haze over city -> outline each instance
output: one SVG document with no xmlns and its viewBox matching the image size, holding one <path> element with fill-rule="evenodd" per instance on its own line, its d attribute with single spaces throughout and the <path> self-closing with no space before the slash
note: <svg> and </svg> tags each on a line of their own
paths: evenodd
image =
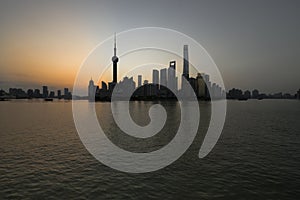
<svg viewBox="0 0 300 200">
<path fill-rule="evenodd" d="M 111 36 L 115 32 L 121 32 L 132 28 L 152 26 L 170 28 L 186 34 L 198 41 L 209 53 L 217 65 L 223 77 L 226 88 L 237 87 L 243 89 L 252 89 L 257 88 L 264 92 L 276 92 L 280 91 L 294 93 L 299 89 L 300 60 L 298 54 L 300 50 L 299 40 L 300 30 L 299 14 L 298 10 L 300 3 L 289 4 L 285 1 L 253 1 L 249 2 L 233 1 L 220 2 L 214 1 L 76 1 L 45 1 L 13 1 L 0 2 L 0 26 L 2 31 L 0 39 L 0 88 L 5 89 L 12 87 L 32 88 L 47 84 L 54 89 L 67 87 L 71 88 L 77 72 L 81 64 L 90 51 L 99 43 Z M 122 58 L 119 63 L 120 70 L 130 69 L 130 65 L 122 65 Z M 108 49 L 108 53 L 112 55 L 112 49 Z M 168 57 L 165 64 L 168 65 Z"/>
</svg>

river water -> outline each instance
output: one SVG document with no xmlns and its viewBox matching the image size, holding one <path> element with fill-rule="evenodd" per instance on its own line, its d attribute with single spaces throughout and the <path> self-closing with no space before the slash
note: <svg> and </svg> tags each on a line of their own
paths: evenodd
<svg viewBox="0 0 300 200">
<path fill-rule="evenodd" d="M 0 199 L 143 199 L 148 198 L 171 199 L 300 199 L 300 101 L 292 100 L 270 100 L 228 101 L 227 115 L 225 124 L 221 137 L 211 153 L 205 158 L 199 159 L 198 154 L 210 117 L 210 104 L 206 102 L 199 102 L 201 113 L 201 119 L 198 133 L 191 147 L 176 161 L 165 168 L 151 173 L 135 174 L 126 173 L 114 170 L 100 163 L 87 151 L 79 138 L 73 121 L 71 101 L 61 101 L 47 102 L 35 100 L 15 100 L 0 103 Z M 110 111 L 110 103 L 106 102 L 95 103 L 97 113 L 100 123 L 110 139 L 120 147 L 135 152 L 149 152 L 160 148 L 172 140 L 180 122 L 180 108 L 177 102 L 161 102 L 168 112 L 168 119 L 162 132 L 150 140 L 135 139 L 122 134 L 113 122 Z M 158 102 L 130 102 L 130 111 L 133 119 L 140 125 L 146 125 L 149 121 L 148 110 L 150 106 Z"/>
</svg>

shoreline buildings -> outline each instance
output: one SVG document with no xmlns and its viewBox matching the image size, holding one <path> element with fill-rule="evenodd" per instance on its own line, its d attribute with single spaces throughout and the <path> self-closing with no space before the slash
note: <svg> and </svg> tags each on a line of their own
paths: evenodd
<svg viewBox="0 0 300 200">
<path fill-rule="evenodd" d="M 221 87 L 214 83 L 211 83 L 209 79 L 209 75 L 198 73 L 196 77 L 190 77 L 189 70 L 189 58 L 188 45 L 183 45 L 183 69 L 181 85 L 181 90 L 178 89 L 178 78 L 176 75 L 176 61 L 170 61 L 168 68 L 158 70 L 153 68 L 152 75 L 152 83 L 145 79 L 143 83 L 142 75 L 138 75 L 138 86 L 136 89 L 136 84 L 132 77 L 125 77 L 120 81 L 118 83 L 117 75 L 119 58 L 117 56 L 117 45 L 116 34 L 114 37 L 114 44 L 112 61 L 113 65 L 113 80 L 107 84 L 104 82 L 101 83 L 101 88 L 95 85 L 92 79 L 89 81 L 88 90 L 88 97 L 89 101 L 111 101 L 112 95 L 121 99 L 123 98 L 133 100 L 144 100 L 167 99 L 176 99 L 177 94 L 188 96 L 193 95 L 189 93 L 194 92 L 198 99 L 209 100 L 213 97 L 214 99 L 219 98 L 225 98 L 225 91 Z M 188 84 L 192 87 L 193 91 L 187 89 L 188 85 L 185 84 Z M 185 94 L 187 90 L 188 94 Z M 129 98 L 128 95 L 132 95 Z"/>
<path fill-rule="evenodd" d="M 60 99 L 71 100 L 72 98 L 72 93 L 68 91 L 70 90 L 67 88 L 64 89 L 65 91 L 63 95 L 61 94 L 61 90 L 57 90 L 56 95 L 54 90 L 50 90 L 49 91 L 48 86 L 42 86 L 42 93 L 40 89 L 28 89 L 27 92 L 20 88 L 9 88 L 8 92 L 5 92 L 5 91 L 1 89 L 0 92 L 0 96 L 1 100 L 6 99 L 53 99 L 55 98 Z"/>
</svg>

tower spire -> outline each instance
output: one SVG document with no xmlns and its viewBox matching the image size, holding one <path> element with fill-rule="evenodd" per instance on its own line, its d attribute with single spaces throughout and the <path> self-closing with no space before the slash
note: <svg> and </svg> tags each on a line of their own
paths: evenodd
<svg viewBox="0 0 300 200">
<path fill-rule="evenodd" d="M 116 42 L 116 31 L 114 34 L 114 56 L 116 56 L 116 49 L 117 51 Z"/>
</svg>

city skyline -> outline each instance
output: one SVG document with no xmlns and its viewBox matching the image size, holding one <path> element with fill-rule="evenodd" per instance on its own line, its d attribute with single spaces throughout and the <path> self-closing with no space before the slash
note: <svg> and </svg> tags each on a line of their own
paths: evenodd
<svg viewBox="0 0 300 200">
<path fill-rule="evenodd" d="M 63 91 L 58 89 L 55 94 L 55 90 L 49 90 L 47 85 L 42 86 L 42 90 L 37 88 L 33 89 L 31 88 L 25 91 L 21 88 L 9 88 L 8 93 L 0 88 L 0 100 L 32 98 L 42 98 L 48 101 L 54 98 L 71 100 L 69 99 L 86 99 L 90 101 L 110 101 L 115 87 L 117 87 L 119 97 L 124 97 L 130 95 L 135 100 L 139 100 L 172 99 L 177 98 L 177 95 L 187 95 L 184 91 L 187 85 L 183 84 L 185 79 L 192 89 L 198 99 L 206 100 L 221 99 L 223 98 L 230 99 L 246 100 L 251 99 L 300 99 L 300 89 L 294 94 L 278 92 L 271 94 L 262 93 L 256 89 L 242 91 L 241 89 L 234 87 L 227 91 L 214 82 L 211 82 L 209 74 L 197 72 L 197 77 L 190 76 L 190 69 L 188 45 L 183 45 L 182 70 L 182 74 L 178 73 L 176 66 L 177 64 L 175 60 L 169 61 L 169 66 L 160 70 L 152 67 L 152 83 L 147 79 L 143 79 L 143 74 L 137 74 L 137 87 L 133 77 L 124 76 L 118 79 L 118 65 L 119 59 L 117 55 L 117 38 L 115 32 L 113 42 L 113 55 L 111 59 L 112 63 L 112 71 L 111 82 L 101 81 L 101 87 L 93 81 L 92 76 L 88 83 L 87 96 L 73 96 L 71 91 L 65 87 Z M 180 76 L 182 78 L 180 90 L 178 81 Z"/>
<path fill-rule="evenodd" d="M 253 99 L 300 99 L 300 89 L 294 94 L 278 92 L 273 94 L 262 93 L 256 89 L 243 91 L 238 88 L 233 88 L 227 91 L 216 83 L 212 82 L 209 74 L 198 72 L 196 77 L 190 76 L 189 50 L 188 45 L 183 45 L 182 67 L 182 71 L 181 75 L 177 70 L 177 62 L 174 60 L 170 60 L 168 67 L 160 69 L 152 68 L 152 83 L 147 79 L 143 79 L 143 74 L 137 74 L 137 87 L 133 77 L 124 76 L 118 79 L 118 65 L 119 59 L 117 53 L 117 38 L 115 32 L 113 40 L 113 55 L 111 59 L 112 65 L 111 81 L 109 82 L 101 81 L 101 87 L 93 81 L 92 76 L 88 83 L 87 96 L 73 96 L 71 91 L 65 87 L 63 91 L 59 89 L 56 94 L 53 89 L 49 90 L 47 85 L 42 86 L 42 90 L 37 88 L 33 89 L 31 88 L 25 91 L 21 88 L 9 88 L 9 91 L 0 90 L 0 99 L 1 101 L 9 99 L 43 98 L 47 101 L 51 101 L 55 98 L 62 99 L 85 99 L 91 101 L 111 101 L 115 90 L 117 90 L 115 94 L 117 98 L 123 98 L 127 96 L 135 100 L 175 99 L 182 95 L 188 97 L 192 95 L 187 93 L 184 91 L 188 89 L 186 84 L 189 84 L 194 93 L 197 98 L 203 100 L 232 99 L 244 100 Z M 181 87 L 177 86 L 180 84 L 178 77 L 182 77 Z"/>
<path fill-rule="evenodd" d="M 115 32 L 113 40 L 113 55 L 111 60 L 112 62 L 112 82 L 106 82 L 102 79 L 100 88 L 98 83 L 95 85 L 91 76 L 87 89 L 88 97 L 88 101 L 113 101 L 114 97 L 118 98 L 131 97 L 135 100 L 165 99 L 171 99 L 178 98 L 178 95 L 183 97 L 184 96 L 188 98 L 193 96 L 191 88 L 198 99 L 210 100 L 226 98 L 226 89 L 211 81 L 208 74 L 202 73 L 196 70 L 197 76 L 195 77 L 190 76 L 189 48 L 187 44 L 183 45 L 182 74 L 180 75 L 176 69 L 176 61 L 172 60 L 169 63 L 169 67 L 158 70 L 154 68 L 152 70 L 152 82 L 146 79 L 143 80 L 143 74 L 138 74 L 138 87 L 137 87 L 132 75 L 131 77 L 125 76 L 119 79 L 118 78 L 118 65 L 119 59 L 117 55 L 117 37 Z M 178 77 L 181 77 L 181 87 L 178 86 Z M 140 83 L 144 82 L 144 84 Z"/>
<path fill-rule="evenodd" d="M 191 1 L 182 6 L 183 2 L 175 1 L 156 2 L 161 6 L 154 8 L 150 2 L 140 2 L 136 1 L 114 3 L 102 1 L 96 2 L 92 1 L 78 2 L 70 4 L 63 1 L 57 2 L 50 2 L 28 1 L 24 2 L 10 1 L 3 1 L 0 7 L 2 16 L 0 20 L 0 26 L 3 31 L 0 40 L 0 57 L 0 88 L 6 90 L 11 87 L 33 88 L 44 84 L 52 86 L 57 89 L 64 87 L 72 88 L 76 73 L 81 63 L 91 49 L 106 38 L 110 36 L 112 32 L 121 32 L 133 28 L 147 26 L 156 26 L 165 27 L 180 31 L 196 39 L 205 47 L 217 64 L 223 77 L 226 88 L 238 87 L 242 89 L 257 88 L 267 93 L 273 93 L 279 91 L 292 93 L 297 90 L 299 83 L 298 77 L 300 60 L 297 54 L 299 47 L 297 40 L 300 31 L 299 16 L 297 9 L 299 3 L 288 4 L 283 1 L 256 1 L 249 3 L 236 2 L 232 3 L 226 2 L 221 2 L 217 4 L 213 2 L 201 2 Z M 124 65 L 123 67 L 128 69 L 132 66 Z M 115 15 L 110 15 L 111 11 L 115 11 Z M 186 13 L 180 16 L 176 13 Z M 126 14 L 130 11 L 130 15 Z"/>
<path fill-rule="evenodd" d="M 110 82 L 101 81 L 101 88 L 98 83 L 95 85 L 91 76 L 88 87 L 88 101 L 111 101 L 113 97 L 113 94 L 116 88 L 115 96 L 122 98 L 128 96 L 135 100 L 173 99 L 180 95 L 189 96 L 192 94 L 186 94 L 187 84 L 191 86 L 195 95 L 198 99 L 207 100 L 221 99 L 225 98 L 230 99 L 246 100 L 251 99 L 266 99 L 270 98 L 281 99 L 283 98 L 288 99 L 300 99 L 300 89 L 294 94 L 278 92 L 274 94 L 270 94 L 260 93 L 258 89 L 253 89 L 251 93 L 249 90 L 243 91 L 232 87 L 227 93 L 225 88 L 220 87 L 217 83 L 211 82 L 209 74 L 198 72 L 196 77 L 191 77 L 189 71 L 190 71 L 189 54 L 188 45 L 183 45 L 182 75 L 176 74 L 176 61 L 173 60 L 169 61 L 169 67 L 160 69 L 152 68 L 152 82 L 146 79 L 143 80 L 143 75 L 138 73 L 137 78 L 138 87 L 136 87 L 136 83 L 132 77 L 125 76 L 120 78 L 118 83 L 118 68 L 117 64 L 119 60 L 117 53 L 116 33 L 114 36 L 114 44 L 112 62 L 112 81 Z M 182 80 L 180 90 L 178 86 L 179 83 L 177 78 L 181 76 Z"/>
</svg>

